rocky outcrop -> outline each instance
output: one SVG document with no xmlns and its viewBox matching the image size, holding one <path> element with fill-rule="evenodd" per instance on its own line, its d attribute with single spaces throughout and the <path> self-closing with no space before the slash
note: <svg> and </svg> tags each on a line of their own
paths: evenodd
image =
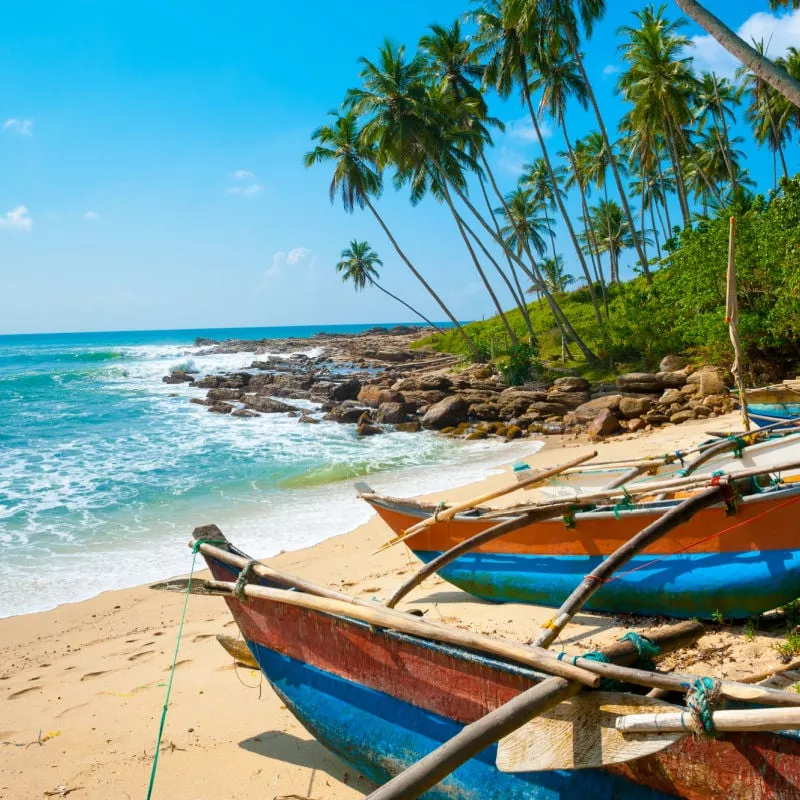
<svg viewBox="0 0 800 800">
<path fill-rule="evenodd" d="M 620 431 L 621 427 L 618 419 L 609 408 L 603 408 L 595 417 L 587 427 L 587 433 L 589 437 L 594 439 L 601 438 L 614 434 Z"/>
<path fill-rule="evenodd" d="M 436 403 L 429 408 L 421 420 L 422 426 L 429 429 L 440 430 L 444 428 L 457 425 L 466 420 L 470 405 L 461 396 L 453 395 Z"/>
<path fill-rule="evenodd" d="M 683 357 L 675 355 L 666 355 L 661 361 L 659 365 L 659 372 L 674 372 L 682 369 L 687 366 L 687 361 Z"/>
<path fill-rule="evenodd" d="M 360 390 L 357 397 L 358 401 L 365 405 L 371 406 L 376 408 L 385 403 L 394 402 L 404 402 L 404 396 L 399 392 L 377 385 L 364 385 Z"/>
<path fill-rule="evenodd" d="M 591 387 L 589 382 L 585 378 L 574 376 L 566 376 L 556 379 L 553 383 L 552 390 L 567 393 L 588 393 Z"/>
<path fill-rule="evenodd" d="M 360 380 L 354 378 L 341 383 L 337 384 L 332 387 L 329 393 L 331 399 L 339 402 L 347 400 L 356 400 L 363 385 Z"/>
<path fill-rule="evenodd" d="M 265 397 L 258 395 L 245 394 L 241 399 L 245 406 L 261 413 L 282 413 L 296 411 L 299 410 L 295 407 L 269 397 Z"/>
<path fill-rule="evenodd" d="M 327 421 L 332 421 L 340 423 L 358 423 L 364 413 L 371 410 L 355 401 L 348 400 L 334 407 L 324 418 Z"/>
<path fill-rule="evenodd" d="M 655 393 L 665 388 L 662 384 L 657 375 L 650 373 L 628 373 L 616 377 L 616 385 L 619 390 L 623 392 L 636 393 Z"/>
<path fill-rule="evenodd" d="M 406 410 L 406 406 L 404 402 L 387 402 L 381 404 L 378 408 L 376 416 L 376 421 L 383 424 L 396 424 L 403 423 L 408 421 L 408 414 Z"/>
<path fill-rule="evenodd" d="M 732 382 L 732 378 L 729 372 L 720 368 L 708 366 L 700 369 L 688 376 L 687 384 L 697 386 L 697 393 L 702 397 L 724 394 Z"/>
<path fill-rule="evenodd" d="M 189 383 L 194 381 L 193 375 L 181 370 L 173 370 L 170 374 L 162 378 L 162 382 L 168 384 L 174 384 Z"/>
<path fill-rule="evenodd" d="M 631 419 L 644 416 L 651 410 L 652 402 L 649 397 L 622 397 L 619 404 L 619 412 L 621 416 L 627 419 Z"/>
<path fill-rule="evenodd" d="M 618 410 L 622 398 L 622 394 L 611 394 L 600 396 L 589 401 L 576 408 L 569 416 L 568 424 L 586 424 L 592 421 L 597 415 L 602 410 L 608 409 L 612 411 Z"/>
</svg>

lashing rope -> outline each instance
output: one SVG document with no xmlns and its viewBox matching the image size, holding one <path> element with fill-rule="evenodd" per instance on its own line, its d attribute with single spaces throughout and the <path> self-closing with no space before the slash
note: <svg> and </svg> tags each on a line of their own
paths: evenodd
<svg viewBox="0 0 800 800">
<path fill-rule="evenodd" d="M 655 668 L 654 658 L 661 653 L 661 648 L 645 636 L 639 634 L 634 631 L 629 631 L 618 640 L 631 642 L 637 651 L 638 657 L 638 664 L 642 669 L 651 670 Z"/>
<path fill-rule="evenodd" d="M 717 678 L 701 677 L 694 681 L 687 693 L 686 703 L 691 715 L 693 732 L 698 737 L 705 736 L 715 739 L 717 733 L 713 720 L 713 712 L 720 699 L 721 693 L 721 683 Z"/>
<path fill-rule="evenodd" d="M 241 602 L 247 602 L 247 597 L 245 593 L 245 588 L 252 578 L 254 567 L 260 562 L 251 558 L 241 570 L 234 586 L 232 593 L 235 598 Z"/>
</svg>

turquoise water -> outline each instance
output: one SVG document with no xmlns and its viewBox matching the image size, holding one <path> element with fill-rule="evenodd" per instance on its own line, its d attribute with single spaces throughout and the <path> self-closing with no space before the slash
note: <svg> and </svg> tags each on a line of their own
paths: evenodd
<svg viewBox="0 0 800 800">
<path fill-rule="evenodd" d="M 358 440 L 352 426 L 324 423 L 311 427 L 279 414 L 241 420 L 210 413 L 188 400 L 203 391 L 160 382 L 171 367 L 190 362 L 202 373 L 249 367 L 253 354 L 201 356 L 193 345 L 195 338 L 276 338 L 308 336 L 316 331 L 355 332 L 372 326 L 331 326 L 324 328 L 274 328 L 0 336 L 0 616 L 39 610 L 90 596 L 106 589 L 133 585 L 186 570 L 190 559 L 185 543 L 193 526 L 214 521 L 242 546 L 261 556 L 307 545 L 349 529 L 370 517 L 367 507 L 353 496 L 352 479 L 366 474 L 378 489 L 410 494 L 478 478 L 491 467 L 532 449 L 484 443 L 460 443 L 429 434 L 390 434 Z M 298 344 L 298 352 L 310 352 L 308 342 Z M 431 471 L 432 464 L 450 467 Z"/>
</svg>

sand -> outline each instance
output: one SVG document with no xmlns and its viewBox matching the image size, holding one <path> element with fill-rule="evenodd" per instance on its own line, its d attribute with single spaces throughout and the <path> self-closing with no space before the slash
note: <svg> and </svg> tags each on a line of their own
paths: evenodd
<svg viewBox="0 0 800 800">
<path fill-rule="evenodd" d="M 183 597 L 140 587 L 104 593 L 93 599 L 44 612 L 0 620 L 0 798 L 69 797 L 78 800 L 145 797 Z M 215 640 L 215 633 L 238 633 L 221 598 L 190 597 L 153 797 L 172 800 L 309 798 L 339 800 L 363 797 L 373 787 L 318 744 L 296 721 L 257 672 L 236 666 Z M 369 554 L 390 535 L 383 523 L 375 517 L 360 528 L 301 551 L 285 553 L 268 561 L 272 565 L 362 597 L 384 599 L 418 564 L 403 546 L 373 557 Z M 527 641 L 551 610 L 514 604 L 496 605 L 480 603 L 434 576 L 411 594 L 406 605 L 427 608 L 431 618 L 463 622 L 475 631 Z M 741 628 L 713 624 L 699 645 L 664 663 L 732 678 L 765 668 L 778 660 L 773 647 L 783 628 L 745 638 Z M 647 435 L 619 437 L 597 446 L 600 460 L 671 452 L 707 438 L 705 431 L 737 429 L 737 415 L 658 429 Z M 619 636 L 622 629 L 645 627 L 654 622 L 580 614 L 560 638 L 566 648 L 578 653 Z M 553 437 L 531 460 L 532 465 L 556 465 L 592 448 L 584 442 Z M 437 494 L 436 500 L 465 499 L 514 479 L 506 470 L 473 485 Z M 519 502 L 521 492 L 508 498 Z"/>
</svg>

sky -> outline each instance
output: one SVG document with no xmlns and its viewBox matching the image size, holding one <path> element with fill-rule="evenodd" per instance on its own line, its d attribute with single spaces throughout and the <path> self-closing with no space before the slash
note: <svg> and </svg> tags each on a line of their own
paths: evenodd
<svg viewBox="0 0 800 800">
<path fill-rule="evenodd" d="M 385 286 L 435 320 L 444 316 L 404 266 L 368 211 L 349 215 L 328 200 L 329 168 L 304 169 L 301 157 L 311 147 L 310 134 L 358 80 L 358 57 L 371 57 L 386 37 L 412 48 L 431 22 L 447 24 L 469 7 L 468 0 L 394 3 L 348 0 L 335 4 L 313 0 L 301 3 L 121 2 L 41 0 L 4 9 L 0 72 L 4 76 L 0 120 L 0 333 L 357 323 L 409 319 L 407 311 L 373 288 L 358 294 L 335 273 L 340 252 L 352 239 L 367 240 L 382 258 L 381 279 Z M 388 183 L 378 207 L 398 241 L 460 319 L 479 319 L 494 312 L 447 211 L 430 199 L 415 208 Z M 610 10 L 585 48 L 585 63 L 611 129 L 624 109 L 614 89 L 619 70 L 617 26 L 636 22 L 630 14 L 641 2 L 608 0 Z M 492 111 L 507 123 L 489 159 L 505 192 L 513 188 L 523 164 L 540 155 L 529 120 L 516 97 L 504 102 L 492 99 Z M 769 39 L 775 56 L 800 40 L 800 14 L 769 14 L 766 0 L 709 1 L 705 5 L 746 36 Z M 732 75 L 736 62 L 695 26 L 689 25 L 697 67 Z M 770 188 L 772 156 L 748 143 L 742 146 L 760 189 Z M 592 115 L 571 107 L 566 120 L 573 139 L 596 128 Z M 557 244 L 572 275 L 579 270 L 561 224 Z M 544 123 L 552 158 L 565 147 L 559 131 Z M 796 142 L 788 157 L 790 169 L 800 169 Z"/>
</svg>

